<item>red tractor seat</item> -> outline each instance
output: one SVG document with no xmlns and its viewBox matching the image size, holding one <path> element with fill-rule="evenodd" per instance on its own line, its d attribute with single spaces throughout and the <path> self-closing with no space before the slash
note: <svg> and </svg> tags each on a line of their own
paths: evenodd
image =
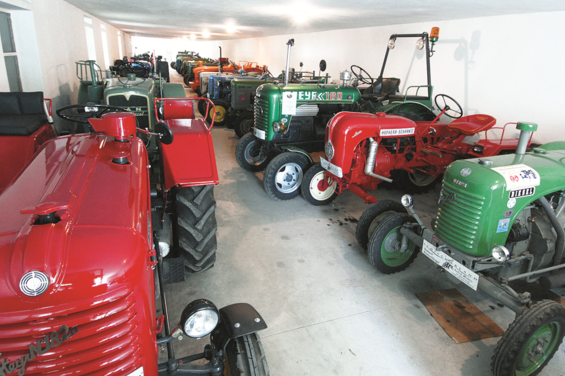
<svg viewBox="0 0 565 376">
<path fill-rule="evenodd" d="M 467 136 L 471 136 L 475 134 L 480 132 L 485 131 L 493 127 L 496 123 L 496 119 L 489 115 L 479 114 L 475 114 L 459 118 L 449 124 L 449 129 L 458 131 Z"/>
</svg>

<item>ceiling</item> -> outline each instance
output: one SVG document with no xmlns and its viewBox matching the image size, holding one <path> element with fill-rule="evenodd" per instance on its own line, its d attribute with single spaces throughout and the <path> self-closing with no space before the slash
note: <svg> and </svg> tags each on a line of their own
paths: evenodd
<svg viewBox="0 0 565 376">
<path fill-rule="evenodd" d="M 553 11 L 565 11 L 565 0 L 432 0 L 355 0 L 351 1 L 337 0 L 247 0 L 243 1 L 229 0 L 119 0 L 65 0 L 69 3 L 134 36 L 161 37 L 169 38 L 184 37 L 200 40 L 221 40 L 301 33 L 411 23 L 526 13 Z"/>
</svg>

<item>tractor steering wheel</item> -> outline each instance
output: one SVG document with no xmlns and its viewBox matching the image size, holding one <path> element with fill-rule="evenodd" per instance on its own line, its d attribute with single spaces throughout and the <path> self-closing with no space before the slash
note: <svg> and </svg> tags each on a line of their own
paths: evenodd
<svg viewBox="0 0 565 376">
<path fill-rule="evenodd" d="M 446 110 L 444 114 L 449 117 L 456 119 L 463 117 L 463 111 L 461 107 L 457 101 L 451 97 L 447 95 L 443 94 L 438 94 L 435 98 L 435 103 L 437 107 L 440 111 Z M 442 107 L 438 102 L 438 97 L 440 102 L 444 105 Z"/>
<path fill-rule="evenodd" d="M 369 73 L 359 66 L 357 65 L 352 65 L 350 68 L 353 74 L 357 79 L 363 83 L 370 85 L 372 85 L 374 81 L 374 80 L 370 75 Z M 360 73 L 356 73 L 354 69 L 357 68 L 359 72 Z M 362 73 L 366 74 L 366 76 L 362 75 Z M 368 77 L 368 79 L 366 78 L 364 77 Z"/>
<path fill-rule="evenodd" d="M 83 123 L 83 124 L 88 123 L 88 118 L 100 118 L 104 114 L 108 112 L 130 112 L 120 107 L 97 104 L 78 104 L 74 105 L 71 105 L 60 108 L 55 113 L 61 118 L 72 122 Z"/>
</svg>

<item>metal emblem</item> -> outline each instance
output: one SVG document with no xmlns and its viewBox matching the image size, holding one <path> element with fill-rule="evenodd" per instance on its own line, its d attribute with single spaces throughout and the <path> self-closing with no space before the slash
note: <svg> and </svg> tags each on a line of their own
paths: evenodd
<svg viewBox="0 0 565 376">
<path fill-rule="evenodd" d="M 49 280 L 48 276 L 44 273 L 39 271 L 32 271 L 27 273 L 21 278 L 20 283 L 20 288 L 23 293 L 28 296 L 37 296 L 42 294 L 46 291 L 49 286 Z"/>
<path fill-rule="evenodd" d="M 466 177 L 470 175 L 472 172 L 471 168 L 465 168 L 461 170 L 460 173 L 462 177 Z"/>
<path fill-rule="evenodd" d="M 328 160 L 331 160 L 333 158 L 334 154 L 334 148 L 331 142 L 332 141 L 328 141 L 325 145 L 325 153 L 328 158 Z"/>
<path fill-rule="evenodd" d="M 440 197 L 438 201 L 439 206 L 440 205 L 446 202 L 453 201 L 457 200 L 456 199 L 456 194 L 452 193 L 445 195 L 442 190 L 440 193 Z"/>
</svg>

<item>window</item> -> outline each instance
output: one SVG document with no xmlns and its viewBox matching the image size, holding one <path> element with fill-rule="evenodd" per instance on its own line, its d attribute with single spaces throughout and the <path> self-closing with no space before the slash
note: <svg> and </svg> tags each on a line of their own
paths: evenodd
<svg viewBox="0 0 565 376">
<path fill-rule="evenodd" d="M 11 92 L 18 92 L 22 90 L 18 61 L 13 35 L 11 19 L 9 13 L 0 12 L 0 34 L 4 58 L 8 80 L 9 88 Z"/>
<path fill-rule="evenodd" d="M 86 38 L 88 54 L 88 60 L 92 60 L 96 61 L 96 49 L 95 44 L 94 31 L 92 27 L 87 25 L 91 25 L 93 24 L 92 18 L 85 16 L 84 17 L 84 22 L 87 24 L 85 27 Z"/>
<path fill-rule="evenodd" d="M 121 33 L 122 32 L 118 31 L 118 40 L 119 56 L 120 60 L 124 55 L 123 56 L 122 42 Z"/>
<path fill-rule="evenodd" d="M 109 69 L 110 65 L 108 46 L 107 39 L 106 31 L 103 30 L 101 33 L 103 50 L 105 65 L 106 69 Z"/>
</svg>

